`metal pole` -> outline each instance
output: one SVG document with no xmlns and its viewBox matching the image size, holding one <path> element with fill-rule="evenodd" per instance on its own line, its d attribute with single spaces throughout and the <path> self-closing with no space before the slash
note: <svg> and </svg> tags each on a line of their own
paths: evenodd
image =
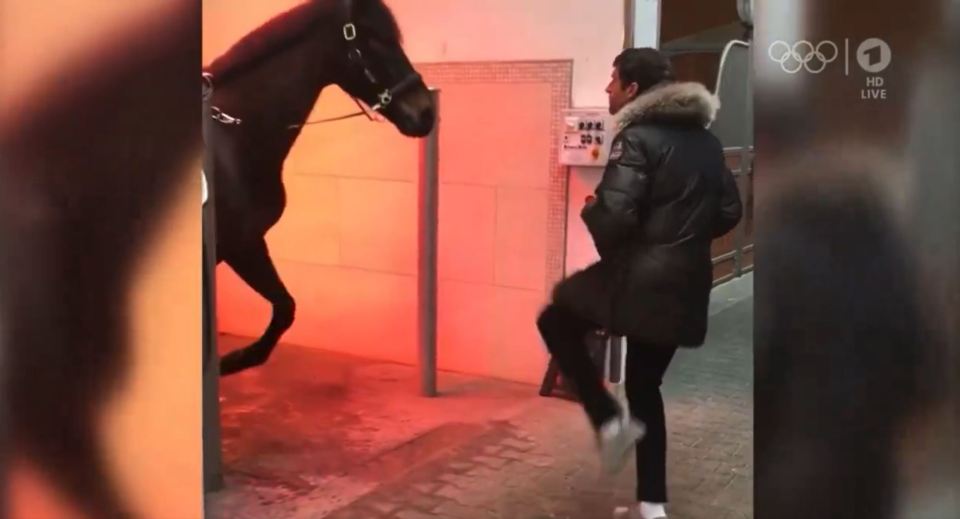
<svg viewBox="0 0 960 519">
<path fill-rule="evenodd" d="M 0 397 L 0 517 L 6 517 L 8 486 L 7 475 L 9 459 L 8 451 L 9 433 L 7 429 L 9 421 L 6 398 Z M 3 319 L 7 316 L 0 312 L 0 388 L 7 388 L 6 378 L 7 368 L 4 366 L 7 336 L 3 327 Z M 0 234 L 0 246 L 9 249 L 10 244 L 5 243 L 6 237 Z M 0 186 L 4 182 L 0 175 Z M 0 297 L 4 292 L 0 286 Z M 5 308 L 1 304 L 0 308 Z"/>
<path fill-rule="evenodd" d="M 203 162 L 204 176 L 207 187 L 207 200 L 202 207 L 202 257 L 203 285 L 202 290 L 203 302 L 203 344 L 202 361 L 204 365 L 202 371 L 202 427 L 203 481 L 205 493 L 218 491 L 224 487 L 222 464 L 219 394 L 219 374 L 217 341 L 218 337 L 218 328 L 216 322 L 216 263 L 215 188 L 216 176 L 212 167 L 211 138 L 212 120 L 210 116 L 210 108 L 209 99 L 212 92 L 208 92 L 204 99 L 202 114 L 202 124 L 205 146 Z"/>
<path fill-rule="evenodd" d="M 735 257 L 734 261 L 735 265 L 735 276 L 740 278 L 743 274 L 743 265 L 744 261 L 743 256 L 744 252 L 743 248 L 746 240 L 745 232 L 746 228 L 746 222 L 742 219 L 736 230 L 734 235 L 735 251 Z M 737 189 L 740 190 L 740 183 L 750 183 L 749 172 L 749 154 L 747 146 L 740 147 L 739 160 L 739 173 L 737 176 L 740 181 L 737 184 Z M 741 195 L 741 199 L 745 198 Z"/>
<path fill-rule="evenodd" d="M 623 49 L 627 49 L 634 48 L 635 44 L 636 10 L 636 0 L 624 0 L 624 28 Z"/>
<path fill-rule="evenodd" d="M 430 91 L 437 116 L 436 122 L 432 131 L 427 137 L 421 140 L 419 174 L 418 233 L 418 328 L 419 360 L 421 371 L 421 392 L 424 397 L 435 397 L 437 393 L 436 375 L 437 353 L 437 291 L 438 231 L 438 204 L 439 128 L 440 124 L 439 89 L 431 87 Z"/>
</svg>

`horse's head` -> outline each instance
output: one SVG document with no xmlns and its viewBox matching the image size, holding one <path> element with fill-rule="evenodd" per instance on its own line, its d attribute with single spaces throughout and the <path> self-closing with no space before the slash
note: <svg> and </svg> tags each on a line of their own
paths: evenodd
<svg viewBox="0 0 960 519">
<path fill-rule="evenodd" d="M 394 16 L 382 0 L 335 0 L 342 4 L 344 14 L 342 41 L 343 73 L 336 83 L 350 95 L 360 100 L 381 113 L 405 135 L 413 137 L 422 137 L 430 133 L 435 123 L 436 111 L 430 92 L 404 52 L 401 35 Z"/>
</svg>

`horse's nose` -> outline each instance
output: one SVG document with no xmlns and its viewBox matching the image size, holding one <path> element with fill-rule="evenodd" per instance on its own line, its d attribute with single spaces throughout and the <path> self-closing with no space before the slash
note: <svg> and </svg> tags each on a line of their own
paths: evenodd
<svg viewBox="0 0 960 519">
<path fill-rule="evenodd" d="M 436 121 L 436 113 L 432 106 L 421 111 L 418 126 L 423 134 L 427 134 L 432 131 Z"/>
</svg>

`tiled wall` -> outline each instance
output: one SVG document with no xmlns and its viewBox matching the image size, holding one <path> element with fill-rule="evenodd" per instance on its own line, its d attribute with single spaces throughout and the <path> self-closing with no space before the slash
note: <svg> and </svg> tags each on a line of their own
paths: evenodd
<svg viewBox="0 0 960 519">
<path fill-rule="evenodd" d="M 557 163 L 557 141 L 562 109 L 570 106 L 571 61 L 434 63 L 418 66 L 429 84 L 441 88 L 439 314 L 438 360 L 440 368 L 538 383 L 547 360 L 535 328 L 535 319 L 552 285 L 562 276 L 566 214 L 566 173 Z M 312 126 L 302 134 L 285 166 L 288 211 L 267 237 L 280 274 L 298 302 L 298 320 L 284 338 L 288 342 L 407 363 L 416 363 L 417 174 L 419 141 L 401 137 L 392 126 L 356 119 L 335 124 Z M 269 317 L 269 306 L 242 284 L 230 270 L 221 266 L 218 279 L 221 331 L 251 336 L 260 334 Z M 338 89 L 330 88 L 314 110 L 313 118 L 350 112 L 354 105 Z"/>
<path fill-rule="evenodd" d="M 385 0 L 393 11 L 403 32 L 405 50 L 413 62 L 421 63 L 481 63 L 521 61 L 571 60 L 574 64 L 571 74 L 571 95 L 573 106 L 588 107 L 606 104 L 605 87 L 609 81 L 613 58 L 623 49 L 624 1 L 533 0 Z M 638 45 L 648 43 L 657 33 L 657 1 L 642 1 L 637 21 Z M 236 0 L 205 0 L 205 3 L 224 3 L 229 10 Z"/>
</svg>

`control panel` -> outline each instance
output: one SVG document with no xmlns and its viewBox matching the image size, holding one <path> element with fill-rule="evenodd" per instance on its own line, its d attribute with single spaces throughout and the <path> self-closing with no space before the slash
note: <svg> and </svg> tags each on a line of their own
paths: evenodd
<svg viewBox="0 0 960 519">
<path fill-rule="evenodd" d="M 616 134 L 611 117 L 606 109 L 569 109 L 564 111 L 564 126 L 562 132 L 560 147 L 560 164 L 568 166 L 591 166 L 602 167 L 606 165 L 609 155 L 611 141 Z"/>
</svg>

